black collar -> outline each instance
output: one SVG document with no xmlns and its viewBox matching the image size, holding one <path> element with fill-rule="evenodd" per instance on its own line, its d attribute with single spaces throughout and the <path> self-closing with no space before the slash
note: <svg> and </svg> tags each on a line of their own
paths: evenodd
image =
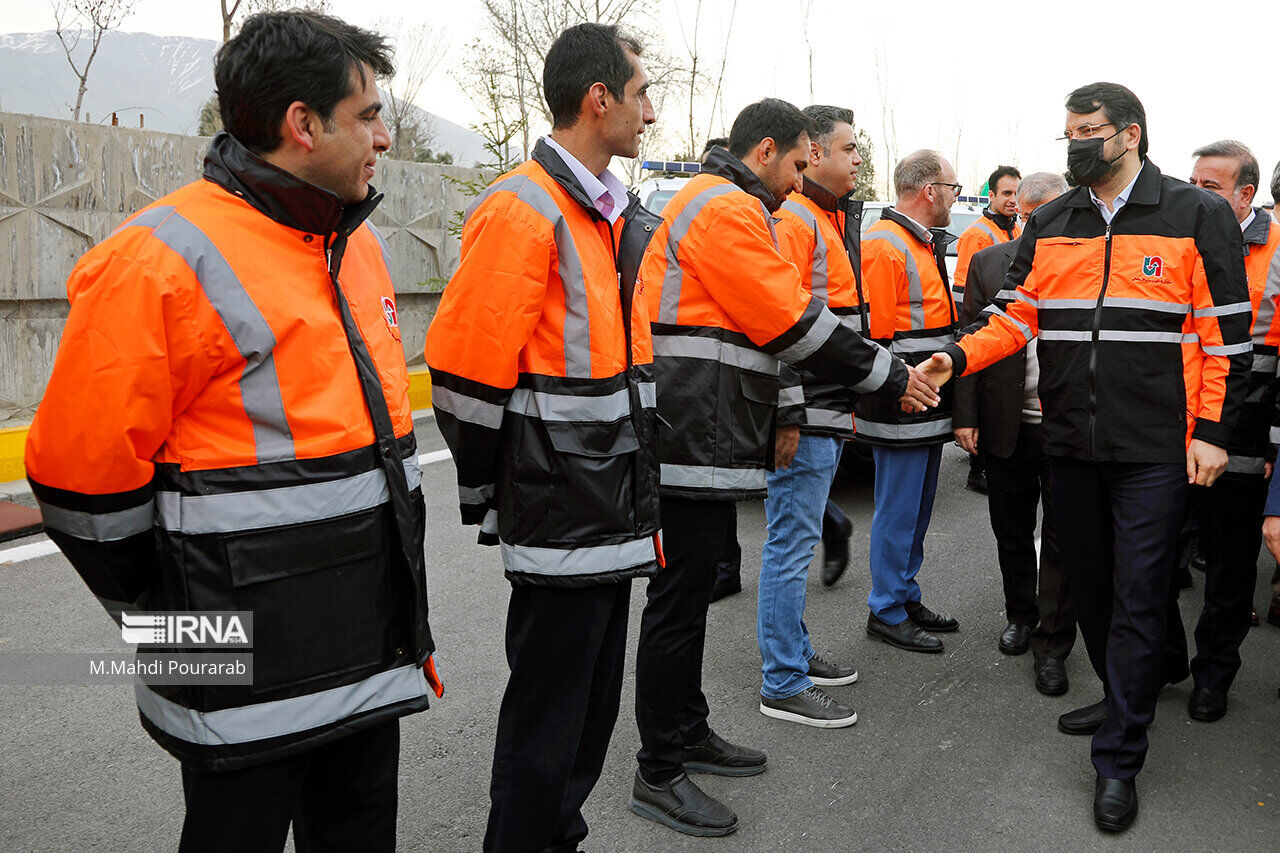
<svg viewBox="0 0 1280 853">
<path fill-rule="evenodd" d="M 351 234 L 379 203 L 382 198 L 371 185 L 364 201 L 345 205 L 339 195 L 314 185 L 270 163 L 256 155 L 224 130 L 213 138 L 204 161 L 204 178 L 240 197 L 265 216 L 290 228 L 327 237 L 334 234 Z"/>
<path fill-rule="evenodd" d="M 806 176 L 803 180 L 803 194 L 825 211 L 835 213 L 839 208 L 840 198 L 824 187 Z"/>
<path fill-rule="evenodd" d="M 723 148 L 717 146 L 709 153 L 701 171 L 711 173 L 728 179 L 741 189 L 759 200 L 771 214 L 777 211 L 783 201 L 772 194 L 765 186 L 758 176 L 739 159 Z"/>
<path fill-rule="evenodd" d="M 1243 232 L 1243 238 L 1247 255 L 1249 245 L 1266 245 L 1269 236 L 1271 223 L 1271 217 L 1268 211 L 1259 207 L 1253 207 L 1255 218 Z"/>
<path fill-rule="evenodd" d="M 593 200 L 590 199 L 571 169 L 557 151 L 540 138 L 536 143 L 531 158 L 540 166 L 578 203 L 597 219 L 604 220 Z"/>
<path fill-rule="evenodd" d="M 1153 162 L 1146 158 L 1143 162 L 1126 204 L 1155 205 L 1159 203 L 1161 192 L 1162 174 Z M 1091 198 L 1089 187 L 1079 186 L 1068 192 L 1063 206 L 1077 208 L 1096 208 Z"/>
<path fill-rule="evenodd" d="M 994 222 L 1000 229 L 1006 232 L 1011 232 L 1015 226 L 1016 220 L 1012 217 L 999 213 L 988 208 L 983 210 L 983 215 Z"/>
<path fill-rule="evenodd" d="M 884 209 L 881 216 L 902 226 L 920 242 L 928 246 L 932 246 L 936 231 L 932 229 L 924 229 L 922 225 L 915 222 L 891 206 Z"/>
</svg>

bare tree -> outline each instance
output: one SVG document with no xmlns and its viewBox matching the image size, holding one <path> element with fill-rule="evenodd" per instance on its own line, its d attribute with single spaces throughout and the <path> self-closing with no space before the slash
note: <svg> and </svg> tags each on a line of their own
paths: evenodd
<svg viewBox="0 0 1280 853">
<path fill-rule="evenodd" d="M 103 37 L 107 31 L 118 28 L 132 12 L 136 0 L 51 0 L 55 21 L 55 32 L 63 47 L 69 64 L 79 81 L 76 100 L 72 112 L 73 120 L 79 121 L 89 73 Z M 73 53 L 86 33 L 90 43 L 89 54 L 78 68 Z"/>
<path fill-rule="evenodd" d="M 894 100 L 890 93 L 888 59 L 878 46 L 875 51 L 875 75 L 881 106 L 882 131 L 885 144 L 885 154 L 887 166 L 885 174 L 885 188 L 886 198 L 893 199 L 892 175 L 897 159 L 897 145 L 896 126 L 894 114 Z"/>
<path fill-rule="evenodd" d="M 232 22 L 243 0 L 235 0 L 228 7 L 228 0 L 220 0 L 222 21 L 222 39 L 223 43 L 230 41 Z"/>
<path fill-rule="evenodd" d="M 815 103 L 814 88 L 813 47 L 810 35 L 810 25 L 813 0 L 801 0 L 803 35 L 807 53 L 809 88 L 809 103 Z"/>
<path fill-rule="evenodd" d="M 292 8 L 298 8 L 327 13 L 331 10 L 330 0 L 230 0 L 219 0 L 222 18 L 222 39 L 224 43 L 230 39 L 235 21 L 235 16 L 243 4 L 247 15 L 270 11 L 281 11 Z"/>
<path fill-rule="evenodd" d="M 448 49 L 448 41 L 443 32 L 427 22 L 411 25 L 383 20 L 378 22 L 376 29 L 389 34 L 395 48 L 396 74 L 392 80 L 386 81 L 384 89 L 388 97 L 382 113 L 392 137 L 392 146 L 388 153 L 392 158 L 410 160 L 417 159 L 419 151 L 429 148 L 434 140 L 435 130 L 430 118 L 416 103 L 425 85 L 444 59 Z"/>
<path fill-rule="evenodd" d="M 693 20 L 687 24 L 682 16 L 679 20 L 684 50 L 681 63 L 673 67 L 671 77 L 679 85 L 684 101 L 683 105 L 687 119 L 687 135 L 683 142 L 683 151 L 680 156 L 696 157 L 706 138 L 710 136 L 722 90 L 737 4 L 735 0 L 728 6 L 728 22 L 723 28 L 724 41 L 719 57 L 718 68 L 714 59 L 707 58 L 700 40 L 703 7 L 702 0 L 697 0 L 693 7 Z M 700 114 L 709 116 L 704 127 L 697 121 Z"/>
</svg>

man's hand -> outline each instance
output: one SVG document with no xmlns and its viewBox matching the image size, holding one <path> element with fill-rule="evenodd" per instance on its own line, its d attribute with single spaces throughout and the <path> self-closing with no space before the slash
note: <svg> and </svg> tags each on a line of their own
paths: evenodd
<svg viewBox="0 0 1280 853">
<path fill-rule="evenodd" d="M 939 404 L 938 385 L 921 370 L 908 364 L 909 381 L 904 394 L 899 398 L 903 411 L 910 413 L 926 412 L 928 408 L 935 407 Z"/>
<path fill-rule="evenodd" d="M 977 448 L 979 429 L 975 427 L 968 427 L 964 428 L 958 428 L 954 430 L 955 439 L 964 450 L 971 455 L 977 455 Z"/>
<path fill-rule="evenodd" d="M 1273 558 L 1280 562 L 1280 516 L 1267 516 L 1264 520 L 1262 531 L 1265 542 Z"/>
<path fill-rule="evenodd" d="M 1198 439 L 1192 438 L 1186 453 L 1188 482 L 1194 485 L 1211 486 L 1225 469 L 1229 458 L 1226 450 Z"/>
<path fill-rule="evenodd" d="M 1265 479 L 1270 480 L 1273 474 L 1274 468 L 1274 463 L 1270 462 L 1264 462 L 1264 475 Z"/>
<path fill-rule="evenodd" d="M 778 428 L 776 436 L 775 449 L 775 468 L 781 470 L 790 466 L 798 450 L 799 436 L 799 426 L 786 426 Z"/>
</svg>

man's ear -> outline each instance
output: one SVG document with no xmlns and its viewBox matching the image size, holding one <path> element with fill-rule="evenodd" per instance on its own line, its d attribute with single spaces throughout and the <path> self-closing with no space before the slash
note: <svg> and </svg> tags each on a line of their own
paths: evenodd
<svg viewBox="0 0 1280 853">
<path fill-rule="evenodd" d="M 1246 185 L 1245 187 L 1241 188 L 1240 193 L 1242 201 L 1251 206 L 1255 196 L 1257 188 L 1253 185 Z"/>
<path fill-rule="evenodd" d="M 302 101 L 294 101 L 287 107 L 281 125 L 281 135 L 287 141 L 291 140 L 306 151 L 310 152 L 315 148 L 316 138 L 322 130 L 322 123 L 318 115 Z"/>
<path fill-rule="evenodd" d="M 1142 134 L 1141 128 L 1135 123 L 1130 125 L 1125 129 L 1126 139 L 1126 149 L 1136 149 L 1139 145 Z"/>
<path fill-rule="evenodd" d="M 768 165 L 778 152 L 777 146 L 774 140 L 770 137 L 765 137 L 757 144 L 757 155 L 758 159 L 762 165 Z"/>
<path fill-rule="evenodd" d="M 822 148 L 818 143 L 810 141 L 810 151 L 809 162 L 810 166 L 816 168 L 820 165 L 822 157 Z"/>
<path fill-rule="evenodd" d="M 585 96 L 584 109 L 588 107 L 598 117 L 603 117 L 608 109 L 608 102 L 612 98 L 606 86 L 601 81 L 592 84 Z"/>
</svg>

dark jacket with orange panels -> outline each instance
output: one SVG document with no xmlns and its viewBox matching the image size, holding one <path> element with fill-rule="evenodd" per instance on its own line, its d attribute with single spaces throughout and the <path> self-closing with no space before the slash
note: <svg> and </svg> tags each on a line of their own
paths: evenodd
<svg viewBox="0 0 1280 853">
<path fill-rule="evenodd" d="M 163 747 L 199 770 L 228 770 L 286 756 L 428 706 L 422 667 L 432 653 L 423 567 L 423 502 L 394 297 L 381 239 L 365 220 L 382 196 L 352 205 L 259 159 L 225 133 L 218 135 L 207 153 L 204 178 L 146 207 L 80 260 L 67 283 L 71 308 L 49 385 L 29 434 L 25 463 L 49 533 L 108 610 L 251 610 L 254 618 L 253 686 L 135 686 L 143 726 Z"/>
<path fill-rule="evenodd" d="M 661 488 L 664 495 L 706 500 L 744 500 L 764 495 L 766 469 L 772 466 L 779 360 L 860 391 L 896 399 L 906 390 L 907 368 L 881 348 L 868 343 L 827 309 L 822 299 L 804 290 L 798 270 L 779 253 L 773 213 L 779 202 L 742 162 L 721 148 L 710 153 L 703 172 L 691 179 L 664 207 L 661 225 L 645 253 L 640 279 L 652 320 L 660 431 Z"/>
<path fill-rule="evenodd" d="M 777 233 L 782 254 L 798 268 L 805 290 L 825 301 L 829 310 L 858 335 L 864 335 L 867 329 L 867 317 L 861 293 L 861 270 L 852 264 L 848 245 L 859 246 L 859 220 L 862 202 L 840 198 L 812 180 L 804 178 L 804 193 L 790 195 L 778 212 Z M 786 419 L 780 402 L 778 425 L 799 424 L 802 433 L 847 438 L 853 437 L 853 407 L 855 395 L 845 386 L 823 380 L 811 373 L 796 370 L 784 365 L 781 371 L 781 400 L 800 403 L 796 417 Z"/>
<path fill-rule="evenodd" d="M 1023 231 L 1016 218 L 997 213 L 988 208 L 984 210 L 982 215 L 962 233 L 957 242 L 957 262 L 952 289 L 958 315 L 964 300 L 965 290 L 969 267 L 973 255 L 982 250 L 991 246 L 1005 243 L 1018 238 Z"/>
<path fill-rule="evenodd" d="M 1280 228 L 1265 209 L 1254 208 L 1254 218 L 1243 232 L 1246 272 L 1253 318 L 1252 336 L 1253 346 L 1252 366 L 1244 407 L 1228 446 L 1230 454 L 1226 475 L 1262 476 L 1265 472 L 1265 463 L 1276 458 L 1271 435 L 1276 419 L 1275 407 L 1280 371 L 1277 356 L 1277 346 L 1280 342 L 1280 318 L 1276 309 L 1280 291 Z"/>
<path fill-rule="evenodd" d="M 956 326 L 955 310 L 948 287 L 942 231 L 927 229 L 889 207 L 862 238 L 862 274 L 869 305 L 869 336 L 889 349 L 893 355 L 911 365 L 920 364 L 953 338 Z M 943 386 L 940 405 L 921 413 L 905 413 L 895 402 L 863 396 L 855 404 L 855 421 L 858 440 L 873 444 L 900 446 L 918 446 L 940 443 L 951 438 L 951 387 Z"/>
<path fill-rule="evenodd" d="M 481 525 L 480 542 L 500 545 L 506 573 L 513 582 L 582 587 L 656 572 L 658 523 L 652 351 L 647 308 L 634 285 L 641 255 L 658 222 L 634 197 L 613 226 L 600 215 L 559 153 L 540 140 L 530 160 L 496 179 L 467 211 L 460 266 L 450 282 L 426 338 L 425 355 L 433 378 L 433 407 L 457 466 L 462 522 Z"/>
<path fill-rule="evenodd" d="M 1076 188 L 1037 209 L 1027 225 L 1004 287 L 1017 292 L 1006 309 L 983 313 L 961 341 L 945 348 L 954 360 L 956 375 L 972 373 L 1012 353 L 1037 334 L 1045 448 L 1047 455 L 1093 461 L 1182 464 L 1191 437 L 1226 448 L 1246 393 L 1251 360 L 1251 312 L 1240 226 L 1223 199 L 1164 175 L 1146 160 L 1125 205 L 1107 226 L 1086 188 Z"/>
</svg>

